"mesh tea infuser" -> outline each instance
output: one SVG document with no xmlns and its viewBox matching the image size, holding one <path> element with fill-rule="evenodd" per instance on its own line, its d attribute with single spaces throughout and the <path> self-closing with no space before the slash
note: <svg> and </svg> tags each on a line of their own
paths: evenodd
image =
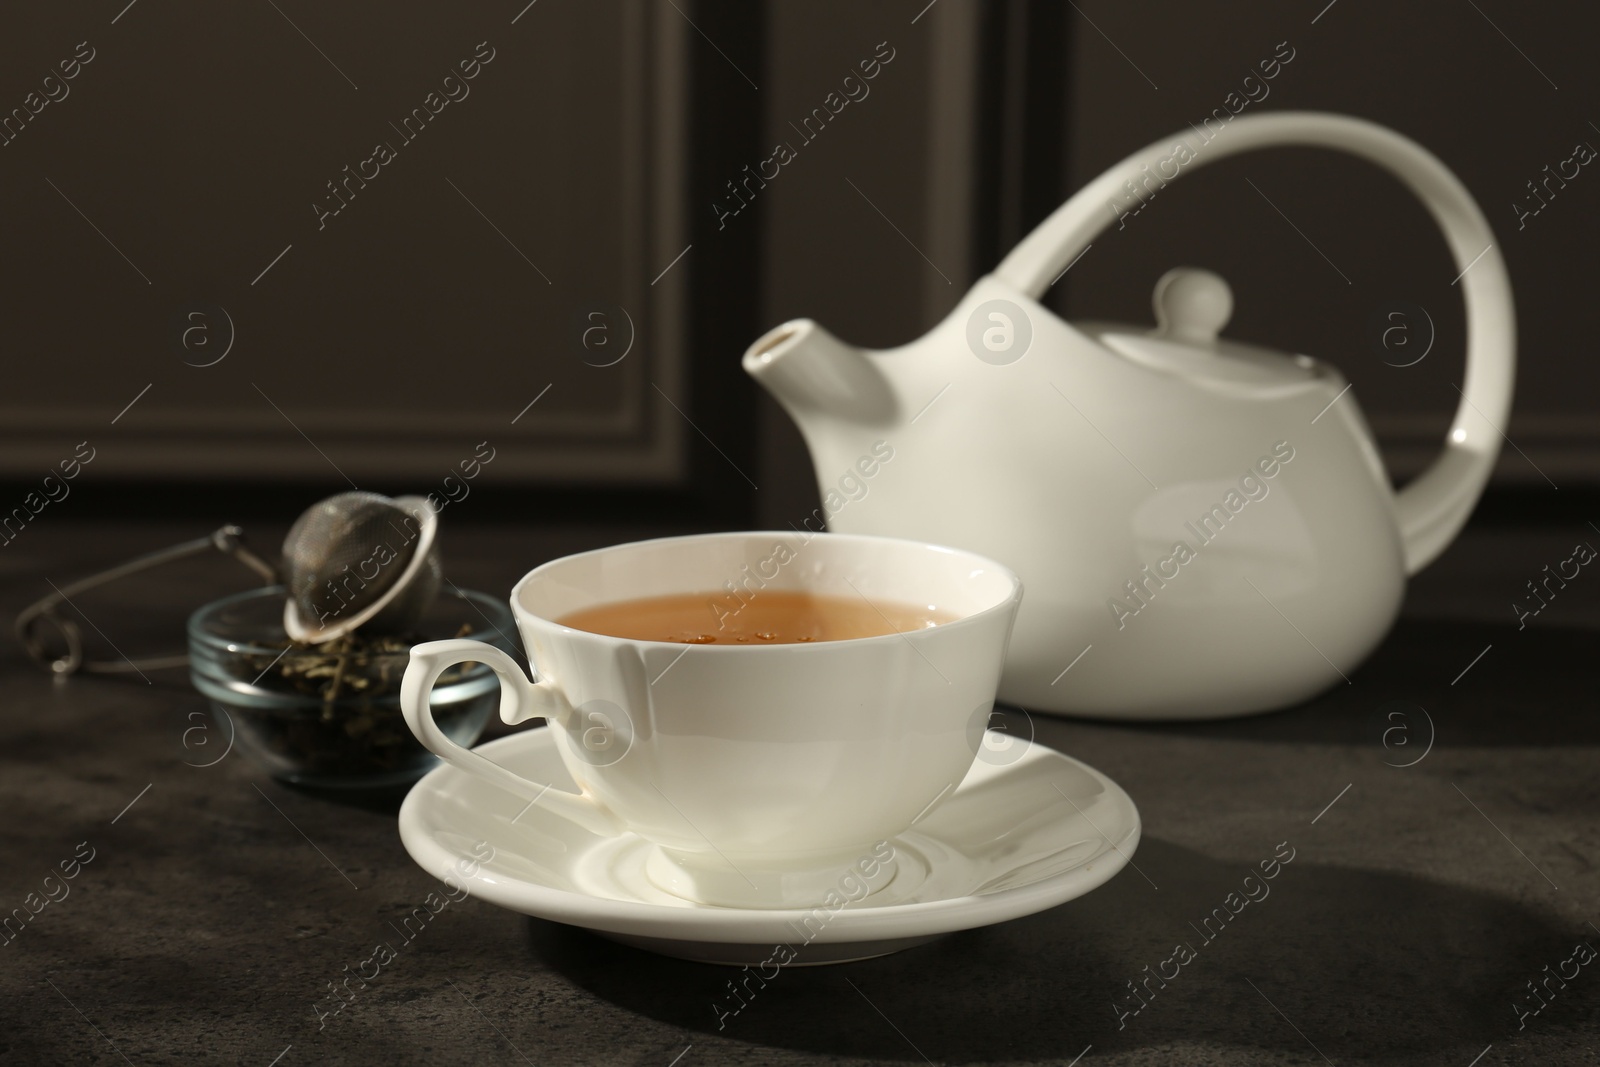
<svg viewBox="0 0 1600 1067">
<path fill-rule="evenodd" d="M 425 497 L 408 496 L 392 499 L 371 492 L 353 491 L 334 495 L 308 508 L 290 528 L 283 545 L 283 566 L 288 593 L 283 624 L 291 640 L 318 645 L 364 626 L 371 632 L 402 632 L 415 624 L 437 596 L 443 578 L 436 540 L 437 514 Z"/>
</svg>

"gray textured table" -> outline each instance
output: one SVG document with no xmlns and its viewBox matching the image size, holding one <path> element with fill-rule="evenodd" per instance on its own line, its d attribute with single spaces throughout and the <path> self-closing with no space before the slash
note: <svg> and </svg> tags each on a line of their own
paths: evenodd
<svg viewBox="0 0 1600 1067">
<path fill-rule="evenodd" d="M 1595 1063 L 1600 1042 L 1600 965 L 1569 964 L 1580 941 L 1600 948 L 1600 728 L 1596 690 L 1600 579 L 1580 578 L 1522 632 L 1508 605 L 1543 565 L 1565 557 L 1585 527 L 1475 530 L 1414 585 L 1404 620 L 1352 683 L 1293 711 L 1222 724 L 1146 727 L 1034 719 L 1037 738 L 1111 774 L 1140 804 L 1146 835 L 1132 866 L 1096 893 L 1045 913 L 861 964 L 785 971 L 720 1031 L 713 1008 L 729 972 L 657 957 L 473 900 L 447 907 L 347 1008 L 320 1027 L 312 1006 L 437 884 L 400 847 L 392 798 L 343 804 L 277 785 L 235 755 L 205 769 L 181 741 L 201 703 L 179 671 L 139 679 L 53 681 L 30 667 L 10 641 L 0 656 L 0 909 L 22 908 L 58 864 L 89 853 L 62 899 L 47 903 L 0 951 L 0 1063 L 448 1064 L 973 1063 L 1397 1063 L 1414 1064 Z M 0 558 L 5 617 L 41 591 L 127 554 L 205 531 L 158 524 L 61 524 L 20 537 Z M 80 605 L 128 653 L 180 646 L 183 610 L 248 581 L 218 559 Z M 447 564 L 458 583 L 499 592 L 542 558 L 641 535 L 636 528 L 450 529 Z M 1295 860 L 1209 944 L 1191 929 L 1285 841 Z M 1198 947 L 1176 978 L 1129 991 L 1182 942 Z M 1421 761 L 1429 729 L 1416 714 L 1383 745 L 1391 700 L 1426 708 L 1437 736 Z M 259 530 L 256 543 L 273 544 L 282 530 Z"/>
</svg>

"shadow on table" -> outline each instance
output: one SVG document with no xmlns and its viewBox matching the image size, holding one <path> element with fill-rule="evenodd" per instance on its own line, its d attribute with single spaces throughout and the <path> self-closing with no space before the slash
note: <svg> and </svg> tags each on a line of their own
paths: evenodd
<svg viewBox="0 0 1600 1067">
<path fill-rule="evenodd" d="M 1040 1058 L 1066 1064 L 1092 1043 L 1098 1054 L 1174 1045 L 1256 1054 L 1266 1062 L 1320 1058 L 1311 1045 L 1334 1060 L 1464 1062 L 1517 1029 L 1512 1003 L 1545 964 L 1567 957 L 1581 931 L 1562 929 L 1540 913 L 1500 898 L 1415 877 L 1321 866 L 1300 855 L 1208 942 L 1194 928 L 1240 886 L 1249 866 L 1219 863 L 1193 851 L 1147 837 L 1130 867 L 1104 889 L 1040 915 L 965 933 L 882 959 L 828 967 L 787 967 L 764 985 L 752 978 L 742 1009 L 728 990 L 746 971 L 673 960 L 614 943 L 575 928 L 530 919 L 530 951 L 582 989 L 621 1008 L 705 1035 L 823 1055 L 919 1062 L 985 1062 Z M 1575 1024 L 1596 998 L 1575 986 L 1561 995 L 1590 1005 L 1554 1003 L 1535 1023 L 1544 1028 Z M 1182 941 L 1196 954 L 1170 981 L 1141 984 L 1142 1009 L 1127 983 L 1154 973 Z"/>
<path fill-rule="evenodd" d="M 297 794 L 333 805 L 341 806 L 363 811 L 396 816 L 405 798 L 416 782 L 410 781 L 399 784 L 376 787 L 330 787 L 280 781 L 276 784 Z"/>
<path fill-rule="evenodd" d="M 1229 740 L 1388 746 L 1382 757 L 1398 765 L 1419 755 L 1430 735 L 1443 747 L 1600 745 L 1600 698 L 1593 681 L 1595 651 L 1600 634 L 1588 629 L 1531 626 L 1519 632 L 1515 627 L 1426 621 L 1402 621 L 1367 662 L 1350 675 L 1352 684 L 1337 684 L 1311 701 L 1278 712 L 1217 721 L 1184 723 L 1099 723 L 1142 731 Z"/>
</svg>

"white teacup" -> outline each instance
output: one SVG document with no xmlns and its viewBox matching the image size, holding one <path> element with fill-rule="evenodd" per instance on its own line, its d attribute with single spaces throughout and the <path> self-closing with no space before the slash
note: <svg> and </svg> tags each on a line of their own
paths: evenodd
<svg viewBox="0 0 1600 1067">
<path fill-rule="evenodd" d="M 1006 567 L 973 553 L 911 541 L 858 535 L 740 532 L 639 541 L 553 560 L 528 573 L 513 589 L 510 604 L 539 679 L 531 683 L 513 659 L 494 647 L 470 640 L 435 641 L 413 647 L 400 698 L 408 725 L 425 746 L 446 760 L 607 836 L 631 831 L 655 845 L 645 870 L 658 887 L 698 903 L 743 907 L 791 907 L 816 905 L 850 871 L 876 887 L 894 875 L 873 846 L 906 830 L 965 777 L 982 742 L 1022 589 L 1019 579 Z M 769 590 L 793 590 L 936 608 L 956 619 L 916 631 L 845 640 L 765 645 L 692 644 L 620 638 L 578 630 L 553 621 L 584 608 L 643 597 L 708 592 L 707 628 L 714 624 L 713 597 L 726 608 Z M 501 716 L 510 725 L 543 715 L 549 721 L 560 756 L 581 794 L 525 780 L 447 738 L 430 717 L 428 694 L 443 669 L 467 660 L 488 663 L 502 679 Z"/>
</svg>

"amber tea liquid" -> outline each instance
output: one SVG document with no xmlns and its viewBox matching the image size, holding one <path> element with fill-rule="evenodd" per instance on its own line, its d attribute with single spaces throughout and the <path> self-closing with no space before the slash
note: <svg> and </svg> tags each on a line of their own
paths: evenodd
<svg viewBox="0 0 1600 1067">
<path fill-rule="evenodd" d="M 570 613 L 554 621 L 573 628 L 620 638 L 698 644 L 756 645 L 848 640 L 923 629 L 955 620 L 956 614 L 929 606 L 801 591 L 764 590 L 730 610 L 728 596 L 722 592 L 668 595 L 611 602 Z"/>
</svg>

